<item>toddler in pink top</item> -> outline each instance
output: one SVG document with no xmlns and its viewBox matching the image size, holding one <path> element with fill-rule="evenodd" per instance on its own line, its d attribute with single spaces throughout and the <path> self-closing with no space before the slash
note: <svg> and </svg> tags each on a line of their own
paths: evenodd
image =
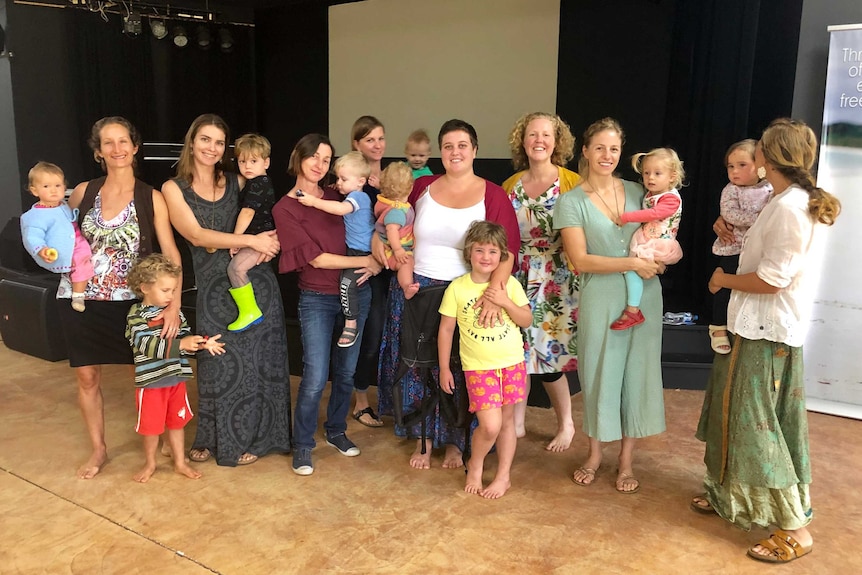
<svg viewBox="0 0 862 575">
<path fill-rule="evenodd" d="M 634 222 L 643 223 L 633 236 L 630 245 L 630 255 L 668 265 L 678 262 L 682 257 L 682 249 L 676 238 L 682 211 L 682 202 L 678 190 L 684 178 L 682 163 L 675 151 L 669 148 L 658 148 L 646 153 L 635 154 L 632 159 L 633 168 L 642 176 L 646 194 L 643 201 L 643 209 L 621 214 L 618 225 Z M 643 290 L 643 280 L 635 271 L 624 272 L 627 291 L 626 306 L 620 317 L 610 325 L 612 330 L 624 330 L 644 322 L 645 318 L 639 308 Z"/>
</svg>

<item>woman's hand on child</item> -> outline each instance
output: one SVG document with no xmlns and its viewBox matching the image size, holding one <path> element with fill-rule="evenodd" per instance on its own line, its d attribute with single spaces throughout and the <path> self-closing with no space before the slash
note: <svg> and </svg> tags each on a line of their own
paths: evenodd
<svg viewBox="0 0 862 575">
<path fill-rule="evenodd" d="M 499 307 L 503 308 L 511 301 L 505 289 L 489 286 L 485 291 L 483 296 L 485 300 Z"/>
<path fill-rule="evenodd" d="M 721 283 L 725 274 L 723 269 L 721 267 L 717 267 L 714 271 L 710 279 L 708 284 L 708 288 L 711 294 L 715 294 L 723 287 Z"/>
<path fill-rule="evenodd" d="M 473 307 L 481 310 L 478 319 L 479 325 L 486 328 L 491 327 L 499 323 L 501 326 L 503 323 L 503 311 L 501 306 L 488 299 L 487 294 L 489 287 L 481 297 L 476 302 Z M 502 285 L 499 289 L 504 289 Z"/>
<path fill-rule="evenodd" d="M 229 253 L 231 258 L 233 258 L 240 250 L 240 248 L 234 247 L 235 248 L 230 248 Z"/>
<path fill-rule="evenodd" d="M 370 185 L 375 188 L 379 189 L 380 187 L 380 183 L 379 176 L 373 175 L 373 174 L 368 177 L 367 182 Z"/>
<path fill-rule="evenodd" d="M 367 264 L 363 267 L 358 269 L 362 274 L 357 280 L 357 284 L 361 285 L 373 276 L 379 274 L 383 267 L 373 256 L 366 256 Z"/>
<path fill-rule="evenodd" d="M 280 249 L 280 244 L 275 231 L 271 231 L 263 232 L 252 236 L 252 243 L 251 247 L 255 250 L 267 256 L 271 259 L 279 253 Z"/>
<path fill-rule="evenodd" d="M 162 320 L 161 339 L 172 339 L 176 337 L 179 331 L 181 325 L 180 314 L 180 301 L 176 301 L 172 306 L 164 308 L 159 314 L 154 317 L 155 320 Z"/>
<path fill-rule="evenodd" d="M 58 256 L 58 253 L 56 249 L 49 247 L 45 247 L 38 252 L 39 257 L 41 257 L 45 262 L 50 264 L 57 260 Z"/>
<path fill-rule="evenodd" d="M 713 225 L 713 229 L 720 241 L 725 244 L 731 244 L 734 240 L 734 236 L 733 232 L 734 226 L 726 221 L 722 216 L 718 216 Z"/>
<path fill-rule="evenodd" d="M 372 235 L 371 250 L 375 260 L 388 269 L 388 260 L 386 256 L 386 246 L 377 233 Z"/>
<path fill-rule="evenodd" d="M 657 273 L 660 265 L 655 261 L 638 258 L 631 258 L 636 261 L 633 267 L 634 271 L 643 279 L 647 280 L 653 278 Z"/>
</svg>

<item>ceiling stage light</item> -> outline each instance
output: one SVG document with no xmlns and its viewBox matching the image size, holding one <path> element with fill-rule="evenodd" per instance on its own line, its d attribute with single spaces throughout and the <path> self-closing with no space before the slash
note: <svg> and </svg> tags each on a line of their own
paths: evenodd
<svg viewBox="0 0 862 575">
<path fill-rule="evenodd" d="M 128 15 L 123 17 L 123 32 L 132 36 L 137 36 L 141 34 L 142 30 L 142 23 L 141 14 L 136 11 L 131 11 Z"/>
<path fill-rule="evenodd" d="M 204 49 L 209 49 L 212 43 L 212 38 L 209 29 L 203 26 L 200 26 L 197 31 L 197 43 L 199 48 Z"/>
<path fill-rule="evenodd" d="M 223 53 L 232 51 L 234 43 L 230 30 L 226 28 L 221 28 L 219 31 L 219 45 Z"/>
<path fill-rule="evenodd" d="M 173 42 L 176 46 L 181 48 L 185 47 L 188 43 L 188 37 L 185 30 L 184 26 L 176 25 L 173 30 Z"/>
<path fill-rule="evenodd" d="M 150 22 L 151 33 L 155 38 L 160 40 L 165 38 L 168 34 L 167 26 L 165 21 L 160 19 L 152 19 L 151 17 Z"/>
</svg>

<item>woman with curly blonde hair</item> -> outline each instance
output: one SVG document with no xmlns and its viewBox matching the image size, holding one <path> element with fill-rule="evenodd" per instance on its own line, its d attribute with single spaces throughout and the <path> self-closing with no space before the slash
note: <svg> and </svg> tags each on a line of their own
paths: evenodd
<svg viewBox="0 0 862 575">
<path fill-rule="evenodd" d="M 514 168 L 520 171 L 505 181 L 503 185 L 517 214 L 521 240 L 516 276 L 529 297 L 534 317 L 533 325 L 524 330 L 529 349 L 528 374 L 544 384 L 556 413 L 558 425 L 557 433 L 547 446 L 547 450 L 557 452 L 568 449 L 574 435 L 571 401 L 565 372 L 577 370 L 576 329 L 578 297 L 577 274 L 572 271 L 563 249 L 560 233 L 553 227 L 553 213 L 558 197 L 580 183 L 581 177 L 563 166 L 573 158 L 575 140 L 568 125 L 557 115 L 539 112 L 525 115 L 516 122 L 509 137 Z M 515 424 L 518 437 L 525 436 L 526 401 L 515 405 Z"/>
</svg>

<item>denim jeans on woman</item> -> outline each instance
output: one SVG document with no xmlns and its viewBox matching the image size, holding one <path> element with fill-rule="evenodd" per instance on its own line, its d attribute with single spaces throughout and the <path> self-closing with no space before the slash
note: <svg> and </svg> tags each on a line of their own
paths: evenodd
<svg viewBox="0 0 862 575">
<path fill-rule="evenodd" d="M 357 318 L 357 333 L 356 342 L 352 347 L 342 348 L 334 345 L 334 330 L 343 326 L 343 318 L 339 296 L 304 290 L 300 294 L 298 307 L 303 349 L 303 373 L 299 388 L 294 421 L 294 443 L 296 448 L 315 446 L 314 434 L 317 428 L 319 406 L 325 385 L 331 374 L 332 384 L 324 429 L 328 437 L 346 432 L 346 421 L 352 397 L 357 359 L 359 355 L 362 332 L 370 309 L 371 293 L 370 286 L 366 283 L 359 287 L 360 314 Z"/>
</svg>

